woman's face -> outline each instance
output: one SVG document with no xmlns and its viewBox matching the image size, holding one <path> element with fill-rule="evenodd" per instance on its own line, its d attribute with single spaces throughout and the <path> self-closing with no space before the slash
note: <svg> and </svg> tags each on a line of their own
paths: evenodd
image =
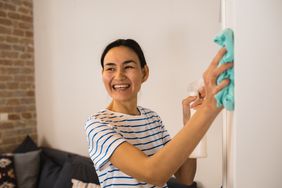
<svg viewBox="0 0 282 188">
<path fill-rule="evenodd" d="M 114 101 L 123 102 L 133 102 L 137 100 L 137 95 L 141 87 L 141 84 L 147 79 L 148 75 L 148 69 L 146 65 L 142 70 L 139 59 L 136 53 L 128 47 L 121 46 L 119 47 L 115 47 L 108 51 L 104 59 L 104 68 L 102 74 L 104 84 L 107 91 Z"/>
</svg>

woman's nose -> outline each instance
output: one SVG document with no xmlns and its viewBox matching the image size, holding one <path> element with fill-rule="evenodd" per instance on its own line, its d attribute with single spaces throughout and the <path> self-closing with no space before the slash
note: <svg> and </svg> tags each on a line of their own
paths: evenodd
<svg viewBox="0 0 282 188">
<path fill-rule="evenodd" d="M 123 80 L 125 77 L 124 71 L 122 70 L 118 70 L 116 73 L 115 78 L 118 80 Z"/>
</svg>

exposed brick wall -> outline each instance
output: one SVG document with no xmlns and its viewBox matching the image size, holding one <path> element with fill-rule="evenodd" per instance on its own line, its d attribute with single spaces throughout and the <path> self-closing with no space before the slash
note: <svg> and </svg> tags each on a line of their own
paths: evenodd
<svg viewBox="0 0 282 188">
<path fill-rule="evenodd" d="M 32 0 L 0 0 L 0 113 L 8 113 L 8 121 L 0 121 L 0 152 L 10 152 L 24 139 L 26 135 L 31 135 L 35 141 L 37 140 L 36 119 L 34 72 L 34 60 L 33 37 L 33 19 Z"/>
</svg>

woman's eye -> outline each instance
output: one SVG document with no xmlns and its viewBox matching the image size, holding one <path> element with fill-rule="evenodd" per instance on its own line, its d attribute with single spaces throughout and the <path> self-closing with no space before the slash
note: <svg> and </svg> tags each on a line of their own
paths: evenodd
<svg viewBox="0 0 282 188">
<path fill-rule="evenodd" d="M 106 71 L 114 71 L 114 68 L 106 68 Z"/>
</svg>

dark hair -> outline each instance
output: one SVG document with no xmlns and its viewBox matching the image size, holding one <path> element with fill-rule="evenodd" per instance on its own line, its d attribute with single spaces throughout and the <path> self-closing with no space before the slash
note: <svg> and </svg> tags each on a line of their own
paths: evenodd
<svg viewBox="0 0 282 188">
<path fill-rule="evenodd" d="M 145 68 L 143 67 L 147 64 L 145 58 L 145 57 L 142 50 L 140 46 L 135 40 L 131 39 L 120 39 L 116 40 L 107 45 L 102 54 L 101 59 L 101 65 L 103 69 L 104 67 L 104 59 L 109 50 L 115 47 L 117 47 L 122 46 L 127 47 L 133 50 L 137 55 L 139 59 L 141 66 L 141 68 Z"/>
</svg>

